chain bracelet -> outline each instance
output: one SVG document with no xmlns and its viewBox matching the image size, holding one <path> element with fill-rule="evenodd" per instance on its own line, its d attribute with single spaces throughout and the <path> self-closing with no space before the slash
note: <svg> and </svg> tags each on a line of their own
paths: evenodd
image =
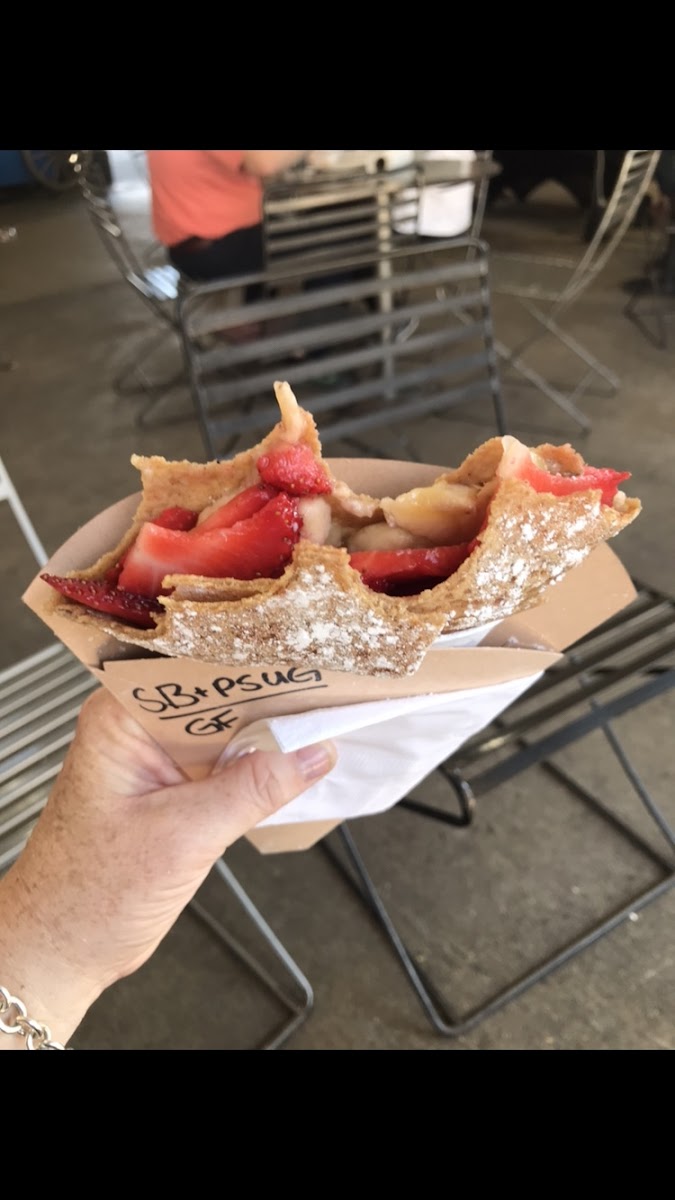
<svg viewBox="0 0 675 1200">
<path fill-rule="evenodd" d="M 28 1017 L 26 1007 L 20 999 L 14 996 L 5 988 L 0 985 L 0 1032 L 10 1035 L 19 1035 L 26 1038 L 26 1049 L 31 1050 L 62 1050 L 66 1049 L 62 1044 L 52 1039 L 51 1032 L 48 1026 Z M 15 1009 L 15 1015 L 13 1019 L 8 1021 L 4 1019 L 11 1009 Z"/>
</svg>

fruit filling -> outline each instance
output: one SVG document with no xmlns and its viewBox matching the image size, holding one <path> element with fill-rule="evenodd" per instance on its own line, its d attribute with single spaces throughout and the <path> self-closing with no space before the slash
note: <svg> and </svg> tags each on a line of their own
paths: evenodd
<svg viewBox="0 0 675 1200">
<path fill-rule="evenodd" d="M 348 550 L 350 564 L 370 590 L 392 596 L 413 596 L 444 581 L 460 568 L 479 543 L 488 521 L 490 503 L 502 481 L 519 480 L 538 492 L 562 497 L 578 491 L 599 491 L 602 504 L 620 506 L 624 497 L 617 489 L 630 473 L 588 466 L 570 447 L 541 446 L 534 452 L 509 435 L 486 444 L 495 457 L 487 468 L 467 469 L 463 482 L 441 477 L 431 485 L 378 501 L 355 496 L 342 484 L 332 481 L 322 462 L 307 443 L 293 440 L 286 421 L 285 437 L 255 460 L 258 481 L 199 512 L 174 505 L 141 525 L 134 540 L 99 580 L 43 575 L 43 579 L 68 599 L 141 628 L 153 628 L 163 609 L 158 599 L 174 590 L 164 582 L 173 575 L 243 580 L 278 578 L 289 564 L 300 537 L 319 545 L 341 546 Z"/>
</svg>

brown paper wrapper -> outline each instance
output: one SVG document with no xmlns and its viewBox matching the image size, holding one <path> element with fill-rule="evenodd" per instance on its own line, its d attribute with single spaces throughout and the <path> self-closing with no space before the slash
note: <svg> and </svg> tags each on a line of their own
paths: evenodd
<svg viewBox="0 0 675 1200">
<path fill-rule="evenodd" d="M 307 665 L 269 663 L 247 668 L 150 655 L 53 612 L 53 590 L 37 576 L 22 599 L 117 698 L 193 779 L 207 774 L 232 737 L 255 720 L 347 704 L 484 687 L 531 675 L 555 663 L 561 651 L 630 603 L 636 593 L 627 572 L 607 545 L 601 545 L 559 584 L 549 590 L 541 606 L 502 622 L 477 648 L 430 649 L 416 675 L 394 680 L 315 669 Z M 45 570 L 58 575 L 87 567 L 118 542 L 129 527 L 140 497 L 134 495 L 105 510 L 74 534 L 53 556 Z M 434 480 L 443 468 L 380 460 L 329 460 L 333 473 L 356 490 L 375 495 L 398 494 Z M 319 821 L 275 826 L 250 831 L 247 838 L 263 853 L 307 849 L 340 822 Z"/>
</svg>

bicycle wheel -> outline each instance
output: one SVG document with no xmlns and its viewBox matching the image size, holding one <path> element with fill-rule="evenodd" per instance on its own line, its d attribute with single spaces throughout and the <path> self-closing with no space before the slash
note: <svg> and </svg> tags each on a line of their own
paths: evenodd
<svg viewBox="0 0 675 1200">
<path fill-rule="evenodd" d="M 78 174 L 76 168 L 80 163 L 83 152 L 79 150 L 22 150 L 21 154 L 27 170 L 35 181 L 49 190 L 56 191 L 66 191 L 76 186 Z"/>
</svg>

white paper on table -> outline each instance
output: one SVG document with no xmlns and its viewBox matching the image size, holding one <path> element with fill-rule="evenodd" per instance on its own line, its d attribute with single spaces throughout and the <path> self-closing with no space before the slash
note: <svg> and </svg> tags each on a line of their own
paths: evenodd
<svg viewBox="0 0 675 1200">
<path fill-rule="evenodd" d="M 419 196 L 417 212 L 414 218 L 406 216 L 410 205 L 415 199 L 415 191 L 407 190 L 401 193 L 398 206 L 394 208 L 393 217 L 394 228 L 401 233 L 444 238 L 457 236 L 468 231 L 472 223 L 473 215 L 474 183 L 467 182 L 459 184 L 435 184 L 422 187 Z M 422 156 L 429 161 L 447 160 L 476 161 L 476 155 L 474 150 L 426 150 Z"/>
<path fill-rule="evenodd" d="M 333 739 L 338 751 L 338 763 L 331 773 L 277 813 L 261 822 L 259 827 L 309 821 L 344 819 L 374 814 L 390 808 L 472 736 L 486 726 L 544 673 L 539 671 L 533 675 L 482 688 L 319 709 L 307 713 L 259 720 L 234 737 L 228 747 L 227 758 L 233 758 L 250 749 L 278 749 L 288 752 L 324 739 Z"/>
</svg>

